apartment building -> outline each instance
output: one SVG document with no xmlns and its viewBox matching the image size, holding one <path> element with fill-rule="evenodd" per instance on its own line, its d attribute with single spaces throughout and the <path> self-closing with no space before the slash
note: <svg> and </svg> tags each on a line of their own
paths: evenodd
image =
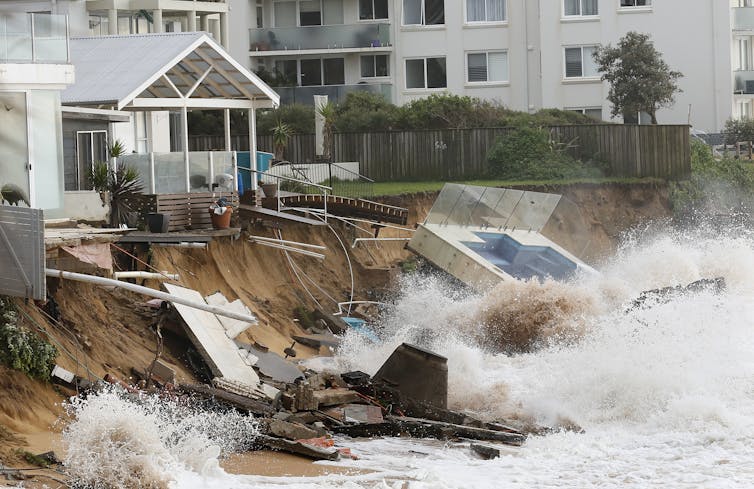
<svg viewBox="0 0 754 489">
<path fill-rule="evenodd" d="M 600 81 L 590 54 L 597 45 L 614 43 L 628 31 L 647 32 L 672 68 L 685 74 L 674 106 L 658 113 L 660 123 L 690 123 L 704 131 L 718 131 L 729 117 L 752 115 L 752 95 L 746 94 L 746 79 L 753 79 L 751 39 L 754 34 L 754 9 L 748 0 L 230 0 L 231 26 L 230 53 L 239 59 L 246 55 L 252 69 L 274 76 L 282 101 L 311 103 L 313 94 L 327 94 L 337 99 L 354 90 L 368 90 L 382 93 L 398 104 L 439 92 L 468 95 L 496 101 L 515 109 L 534 111 L 544 107 L 578 110 L 600 119 L 611 119 L 606 85 Z M 248 52 L 241 30 L 249 25 Z"/>
</svg>

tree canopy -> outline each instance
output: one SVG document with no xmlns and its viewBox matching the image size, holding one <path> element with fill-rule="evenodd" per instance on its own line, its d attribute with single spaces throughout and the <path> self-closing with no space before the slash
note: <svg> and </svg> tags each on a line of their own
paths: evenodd
<svg viewBox="0 0 754 489">
<path fill-rule="evenodd" d="M 598 47 L 593 56 L 602 75 L 601 79 L 610 83 L 608 99 L 612 104 L 612 116 L 620 115 L 627 119 L 632 119 L 640 112 L 645 112 L 651 116 L 652 124 L 657 124 L 656 112 L 659 108 L 671 106 L 674 102 L 674 94 L 681 91 L 677 84 L 677 80 L 682 77 L 682 73 L 672 70 L 662 58 L 662 54 L 655 49 L 649 35 L 635 32 L 629 32 L 618 41 L 616 48 L 610 45 Z"/>
</svg>

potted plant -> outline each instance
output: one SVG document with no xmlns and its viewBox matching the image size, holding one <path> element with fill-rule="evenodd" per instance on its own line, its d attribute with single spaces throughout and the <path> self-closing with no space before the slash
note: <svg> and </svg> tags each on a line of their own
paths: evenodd
<svg viewBox="0 0 754 489">
<path fill-rule="evenodd" d="M 99 162 L 93 165 L 89 176 L 94 189 L 101 193 L 108 193 L 110 202 L 110 224 L 113 228 L 131 224 L 132 218 L 142 204 L 144 197 L 139 174 L 136 169 L 123 163 L 116 164 L 115 168 L 110 172 L 107 163 Z"/>
<path fill-rule="evenodd" d="M 220 198 L 214 203 L 210 205 L 209 209 L 212 225 L 214 229 L 228 229 L 230 226 L 230 222 L 232 214 L 232 208 L 225 198 Z"/>
<path fill-rule="evenodd" d="M 276 198 L 278 191 L 278 182 L 271 182 L 259 181 L 259 185 L 262 189 L 266 198 Z"/>
</svg>

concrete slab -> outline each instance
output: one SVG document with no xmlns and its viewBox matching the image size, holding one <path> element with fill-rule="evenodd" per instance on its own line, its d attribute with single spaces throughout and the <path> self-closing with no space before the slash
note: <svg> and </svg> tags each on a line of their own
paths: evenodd
<svg viewBox="0 0 754 489">
<path fill-rule="evenodd" d="M 251 311 L 247 308 L 243 302 L 238 299 L 230 303 L 225 296 L 219 292 L 206 297 L 206 302 L 211 305 L 222 307 L 228 310 L 243 314 L 252 315 Z M 226 334 L 230 339 L 234 339 L 243 332 L 253 325 L 250 323 L 227 317 L 217 316 L 220 322 L 226 330 Z"/>
<path fill-rule="evenodd" d="M 181 304 L 173 303 L 173 305 L 181 316 L 184 322 L 187 334 L 209 367 L 213 375 L 246 384 L 250 386 L 256 386 L 259 382 L 259 378 L 255 371 L 244 362 L 235 343 L 226 335 L 226 331 L 216 315 Z M 205 301 L 200 293 L 194 290 L 171 284 L 164 283 L 163 285 L 168 292 L 186 299 L 200 303 Z"/>
</svg>

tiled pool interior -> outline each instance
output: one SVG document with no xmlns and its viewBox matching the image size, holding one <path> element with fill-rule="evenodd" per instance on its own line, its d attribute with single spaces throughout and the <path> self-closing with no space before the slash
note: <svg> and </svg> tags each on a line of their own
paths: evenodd
<svg viewBox="0 0 754 489">
<path fill-rule="evenodd" d="M 521 279 L 540 278 L 550 277 L 557 280 L 567 280 L 576 270 L 578 265 L 554 249 L 548 246 L 536 246 L 524 245 L 508 235 L 503 234 L 479 232 L 474 234 L 484 241 L 482 243 L 474 242 L 463 242 L 463 244 L 511 276 Z"/>
</svg>

